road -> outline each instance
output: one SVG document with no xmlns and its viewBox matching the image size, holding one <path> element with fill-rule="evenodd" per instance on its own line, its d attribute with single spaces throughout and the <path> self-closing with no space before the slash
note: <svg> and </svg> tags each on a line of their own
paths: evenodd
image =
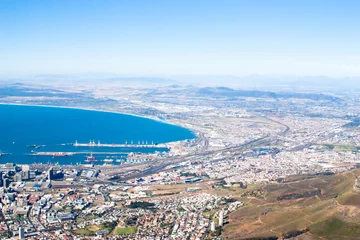
<svg viewBox="0 0 360 240">
<path fill-rule="evenodd" d="M 238 151 L 244 151 L 250 148 L 256 147 L 256 146 L 264 144 L 264 140 L 267 141 L 265 140 L 269 137 L 262 137 L 240 145 L 226 148 L 218 150 L 209 151 L 198 154 L 194 154 L 182 156 L 181 157 L 171 158 L 164 160 L 157 160 L 156 162 L 152 162 L 152 165 L 151 165 L 146 169 L 142 171 L 129 175 L 120 178 L 121 181 L 124 181 L 136 178 L 138 178 L 153 174 L 159 172 L 163 170 L 170 165 L 175 165 L 182 162 L 187 161 L 199 156 L 205 157 L 209 157 L 216 154 L 229 151 L 229 150 Z"/>
</svg>

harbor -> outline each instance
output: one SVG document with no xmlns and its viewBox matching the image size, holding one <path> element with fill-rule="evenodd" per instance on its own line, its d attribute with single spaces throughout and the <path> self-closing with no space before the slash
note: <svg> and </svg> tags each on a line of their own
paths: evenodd
<svg viewBox="0 0 360 240">
<path fill-rule="evenodd" d="M 6 161 L 11 158 L 6 155 L 15 156 L 18 162 L 40 161 L 45 162 L 55 162 L 63 164 L 74 164 L 72 163 L 80 164 L 89 163 L 98 165 L 101 164 L 128 164 L 144 162 L 166 156 L 170 148 L 165 144 L 157 144 L 152 141 L 149 145 L 148 141 L 138 141 L 138 144 L 134 144 L 133 141 L 123 143 L 123 144 L 116 143 L 112 144 L 96 142 L 91 140 L 87 143 L 81 143 L 77 142 L 42 144 L 23 144 L 23 150 L 28 149 L 28 151 L 21 154 L 11 155 L 11 153 L 0 151 L 0 157 Z M 14 142 L 13 145 L 18 144 Z"/>
<path fill-rule="evenodd" d="M 78 143 L 76 140 L 75 143 L 72 145 L 75 147 L 110 147 L 129 148 L 168 148 L 166 144 L 158 144 L 153 142 L 150 144 L 149 145 L 148 141 L 138 141 L 138 143 L 136 145 L 132 140 L 129 144 L 127 141 L 123 144 L 114 143 L 108 144 L 110 143 L 100 143 L 100 141 L 97 142 L 97 144 L 94 140 L 90 140 L 90 142 L 88 143 Z"/>
<path fill-rule="evenodd" d="M 63 157 L 70 156 L 78 154 L 89 154 L 90 152 L 88 151 L 81 151 L 77 152 L 33 152 L 27 155 L 36 156 L 48 156 L 59 157 Z M 130 152 L 92 152 L 90 153 L 94 155 L 117 155 L 126 154 L 130 154 Z"/>
<path fill-rule="evenodd" d="M 36 157 L 51 157 L 58 160 L 63 159 L 67 159 L 67 157 L 71 157 L 75 155 L 86 158 L 78 162 L 75 163 L 79 164 L 83 163 L 100 164 L 102 163 L 107 164 L 128 164 L 144 162 L 150 161 L 162 156 L 162 154 L 158 153 L 152 153 L 148 154 L 144 153 L 124 152 L 90 152 L 86 151 L 78 152 L 57 152 L 49 151 L 47 152 L 33 152 L 25 155 Z"/>
<path fill-rule="evenodd" d="M 194 134 L 189 130 L 164 123 L 142 118 L 134 117 L 122 114 L 72 109 L 31 106 L 0 105 L 2 112 L 7 118 L 0 119 L 3 126 L 10 125 L 6 128 L 2 128 L 2 137 L 0 140 L 0 159 L 2 163 L 11 162 L 22 164 L 29 164 L 34 162 L 53 163 L 58 163 L 62 165 L 68 165 L 85 162 L 85 156 L 93 152 L 99 162 L 108 155 L 112 157 L 119 155 L 124 155 L 120 158 L 126 158 L 128 154 L 132 152 L 136 154 L 154 154 L 162 156 L 167 154 L 170 150 L 171 145 L 169 143 L 194 138 Z M 12 125 L 20 119 L 26 119 L 27 125 L 22 126 Z M 11 129 L 17 129 L 16 135 Z M 82 121 L 85 119 L 91 119 L 91 121 Z M 153 131 L 147 131 L 147 129 L 156 129 Z M 140 159 L 147 158 L 141 155 Z M 68 118 L 71 114 L 72 118 Z"/>
</svg>

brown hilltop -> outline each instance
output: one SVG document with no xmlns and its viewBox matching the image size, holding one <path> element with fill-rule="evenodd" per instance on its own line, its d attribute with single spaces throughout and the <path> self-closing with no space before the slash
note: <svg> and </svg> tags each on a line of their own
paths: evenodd
<svg viewBox="0 0 360 240">
<path fill-rule="evenodd" d="M 224 239 L 340 239 L 360 239 L 360 200 L 359 181 L 357 178 L 360 172 L 360 168 L 349 172 L 328 176 L 295 176 L 289 179 L 284 183 L 255 186 L 253 191 L 261 190 L 264 194 L 257 196 L 244 195 L 239 194 L 239 198 L 245 203 L 245 206 L 230 214 L 229 223 L 225 226 L 223 235 Z"/>
</svg>

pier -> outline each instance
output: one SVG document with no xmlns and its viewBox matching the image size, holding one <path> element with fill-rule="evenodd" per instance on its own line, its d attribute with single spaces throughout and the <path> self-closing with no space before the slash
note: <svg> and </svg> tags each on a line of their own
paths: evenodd
<svg viewBox="0 0 360 240">
<path fill-rule="evenodd" d="M 33 152 L 30 154 L 27 155 L 36 156 L 46 156 L 63 157 L 70 156 L 78 154 L 90 154 L 95 155 L 99 154 L 104 155 L 115 155 L 128 154 L 131 152 L 94 152 L 85 151 L 81 152 Z"/>
<path fill-rule="evenodd" d="M 138 144 L 134 144 L 132 140 L 131 143 L 118 144 L 114 143 L 110 144 L 106 143 L 100 143 L 100 141 L 99 140 L 96 144 L 95 141 L 91 141 L 88 143 L 78 143 L 76 140 L 75 142 L 73 145 L 73 146 L 78 147 L 110 147 L 129 148 L 168 148 L 166 144 L 158 144 L 154 143 L 148 144 L 148 142 L 146 141 L 138 141 Z"/>
</svg>

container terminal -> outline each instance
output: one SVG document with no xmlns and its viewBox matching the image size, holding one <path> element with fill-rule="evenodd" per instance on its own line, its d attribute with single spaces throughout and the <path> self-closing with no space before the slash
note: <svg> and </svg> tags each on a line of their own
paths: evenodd
<svg viewBox="0 0 360 240">
<path fill-rule="evenodd" d="M 111 143 L 113 144 L 102 143 L 101 144 L 99 140 L 96 144 L 94 140 L 90 140 L 90 142 L 88 143 L 78 143 L 76 140 L 75 142 L 73 145 L 73 146 L 78 147 L 114 147 L 133 148 L 168 148 L 166 144 L 158 144 L 153 142 L 150 144 L 146 141 L 138 141 L 138 144 L 134 144 L 134 143 L 132 140 L 130 144 L 126 141 L 127 142 L 123 144 L 119 144 Z"/>
<path fill-rule="evenodd" d="M 83 151 L 85 152 L 33 152 L 30 154 L 27 155 L 36 156 L 49 156 L 60 157 L 71 156 L 77 154 L 86 154 L 90 153 L 87 151 Z M 124 154 L 128 154 L 131 152 L 92 152 L 93 155 L 97 154 L 101 154 L 101 155 L 105 154 L 110 155 Z"/>
</svg>

